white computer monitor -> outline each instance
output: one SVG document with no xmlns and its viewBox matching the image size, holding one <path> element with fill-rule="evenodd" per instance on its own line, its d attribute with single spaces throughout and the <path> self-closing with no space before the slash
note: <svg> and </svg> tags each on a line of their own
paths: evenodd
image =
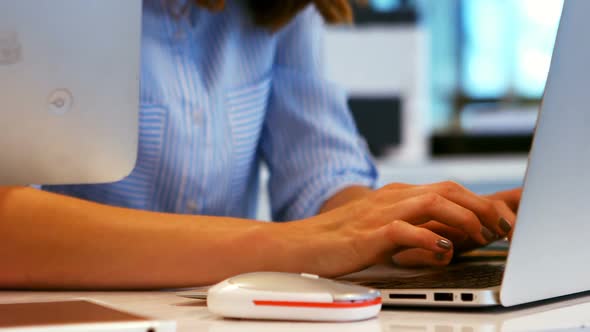
<svg viewBox="0 0 590 332">
<path fill-rule="evenodd" d="M 0 185 L 96 183 L 116 181 L 128 175 L 134 167 L 137 153 L 142 0 L 0 0 Z"/>
</svg>

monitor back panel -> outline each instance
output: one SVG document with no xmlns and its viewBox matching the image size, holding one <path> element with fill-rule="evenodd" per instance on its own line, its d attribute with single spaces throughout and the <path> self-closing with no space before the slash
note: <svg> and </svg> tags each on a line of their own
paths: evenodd
<svg viewBox="0 0 590 332">
<path fill-rule="evenodd" d="M 0 185 L 13 184 L 55 184 L 108 182 L 117 180 L 128 174 L 134 167 L 137 151 L 142 0 L 0 0 Z"/>
</svg>

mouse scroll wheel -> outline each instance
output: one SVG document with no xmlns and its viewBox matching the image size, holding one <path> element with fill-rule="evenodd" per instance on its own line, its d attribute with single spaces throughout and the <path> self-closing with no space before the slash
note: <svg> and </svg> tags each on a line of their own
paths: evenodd
<svg viewBox="0 0 590 332">
<path fill-rule="evenodd" d="M 319 279 L 319 276 L 317 275 L 305 273 L 301 273 L 300 275 L 305 278 L 314 279 Z"/>
</svg>

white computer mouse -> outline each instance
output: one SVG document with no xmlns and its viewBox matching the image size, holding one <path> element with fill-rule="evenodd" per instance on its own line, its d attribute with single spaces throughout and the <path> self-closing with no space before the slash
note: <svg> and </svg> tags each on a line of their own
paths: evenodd
<svg viewBox="0 0 590 332">
<path fill-rule="evenodd" d="M 369 288 L 319 277 L 315 275 L 273 272 L 257 272 L 239 275 L 229 278 L 208 289 L 207 306 L 211 312 L 225 317 L 251 319 L 288 320 L 321 321 L 352 321 L 368 319 L 377 316 L 381 308 L 381 295 L 379 291 Z"/>
</svg>

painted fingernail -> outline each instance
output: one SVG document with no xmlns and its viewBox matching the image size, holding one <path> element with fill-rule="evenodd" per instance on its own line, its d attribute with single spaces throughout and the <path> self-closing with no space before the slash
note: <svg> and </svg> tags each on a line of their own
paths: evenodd
<svg viewBox="0 0 590 332">
<path fill-rule="evenodd" d="M 437 242 L 437 246 L 443 249 L 450 250 L 452 248 L 452 244 L 449 240 L 443 239 L 439 239 Z"/>
<path fill-rule="evenodd" d="M 445 255 L 442 253 L 437 253 L 436 252 L 435 257 L 438 261 L 444 261 L 445 259 Z"/>
<path fill-rule="evenodd" d="M 489 242 L 496 240 L 496 235 L 489 230 L 489 229 L 484 226 L 482 226 L 481 233 L 484 238 Z"/>
<path fill-rule="evenodd" d="M 499 221 L 499 225 L 503 232 L 504 231 L 507 235 L 512 230 L 512 226 L 511 225 L 504 217 L 500 217 Z"/>
</svg>

